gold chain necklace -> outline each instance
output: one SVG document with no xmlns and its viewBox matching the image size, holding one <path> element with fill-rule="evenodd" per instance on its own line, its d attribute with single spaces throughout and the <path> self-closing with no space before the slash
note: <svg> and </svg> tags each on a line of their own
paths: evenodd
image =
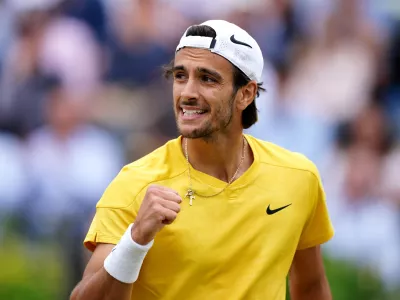
<svg viewBox="0 0 400 300">
<path fill-rule="evenodd" d="M 190 169 L 190 165 L 188 151 L 188 140 L 189 139 L 185 138 L 184 149 L 185 147 L 185 153 L 188 169 L 189 186 L 186 194 L 185 197 L 188 197 L 190 206 L 192 206 L 193 202 L 195 198 L 195 193 L 193 189 L 192 188 L 192 181 Z M 209 198 L 216 196 L 222 193 L 233 181 L 236 177 L 244 160 L 246 151 L 247 141 L 243 136 L 243 147 L 241 159 L 237 169 L 232 177 L 224 188 L 218 192 L 212 195 L 204 196 L 206 195 L 201 195 L 197 193 L 200 197 Z"/>
</svg>

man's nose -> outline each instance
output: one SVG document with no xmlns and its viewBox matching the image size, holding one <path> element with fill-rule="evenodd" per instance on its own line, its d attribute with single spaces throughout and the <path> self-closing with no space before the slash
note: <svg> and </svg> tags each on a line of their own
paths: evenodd
<svg viewBox="0 0 400 300">
<path fill-rule="evenodd" d="M 185 85 L 181 93 L 181 100 L 185 101 L 189 100 L 198 99 L 198 86 L 196 82 L 197 81 L 192 78 L 189 78 L 185 84 Z"/>
</svg>

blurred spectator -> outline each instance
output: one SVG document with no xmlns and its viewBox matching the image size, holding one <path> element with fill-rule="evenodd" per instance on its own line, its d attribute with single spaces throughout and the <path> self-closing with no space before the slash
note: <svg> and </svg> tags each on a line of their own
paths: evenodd
<svg viewBox="0 0 400 300">
<path fill-rule="evenodd" d="M 101 44 L 105 43 L 106 35 L 106 14 L 103 1 L 101 0 L 64 0 L 62 8 L 65 14 L 69 16 L 77 18 L 87 24 L 95 34 L 97 41 Z"/>
<path fill-rule="evenodd" d="M 3 76 L 0 82 L 0 128 L 8 130 L 21 136 L 25 136 L 44 122 L 43 109 L 43 98 L 47 90 L 48 76 L 58 76 L 72 89 L 93 89 L 100 79 L 100 57 L 97 46 L 93 39 L 89 30 L 81 23 L 72 19 L 62 18 L 57 18 L 57 14 L 50 10 L 30 10 L 19 13 L 17 18 L 18 28 L 16 40 L 10 45 L 6 62 L 3 69 Z"/>
<path fill-rule="evenodd" d="M 295 104 L 298 110 L 305 110 L 317 115 L 331 122 L 348 120 L 356 115 L 366 105 L 365 101 L 368 97 L 369 91 L 376 81 L 379 74 L 378 63 L 382 53 L 381 42 L 374 25 L 362 13 L 359 0 L 341 0 L 336 2 L 336 5 L 322 27 L 322 31 L 300 49 L 294 62 L 293 70 L 288 83 L 288 97 L 296 100 Z"/>
<path fill-rule="evenodd" d="M 249 29 L 259 43 L 267 60 L 268 60 L 275 66 L 280 66 L 286 64 L 290 58 L 293 46 L 303 37 L 305 33 L 299 18 L 296 14 L 294 3 L 287 0 L 279 0 L 275 1 L 264 1 L 264 7 L 255 7 L 253 14 L 247 14 L 248 25 L 244 27 Z M 231 19 L 236 23 L 237 16 Z"/>
<path fill-rule="evenodd" d="M 271 67 L 267 66 L 263 80 L 267 90 L 256 101 L 259 112 L 258 122 L 247 131 L 256 137 L 275 143 L 292 151 L 299 152 L 305 155 L 316 164 L 319 165 L 324 158 L 324 153 L 330 149 L 333 141 L 333 125 L 326 121 L 322 117 L 305 110 L 299 110 L 296 104 L 297 98 L 289 98 L 287 94 L 287 88 L 288 78 L 290 71 L 286 65 L 281 65 L 276 74 Z"/>
<path fill-rule="evenodd" d="M 400 282 L 400 271 L 398 267 L 400 263 L 400 237 L 397 233 L 400 222 L 397 204 L 389 191 L 399 191 L 398 178 L 398 170 L 394 173 L 385 172 L 385 169 L 395 163 L 392 159 L 399 154 L 393 144 L 393 137 L 390 133 L 390 128 L 385 118 L 381 107 L 373 103 L 360 113 L 355 120 L 343 128 L 340 142 L 329 158 L 326 166 L 323 170 L 329 208 L 336 231 L 335 239 L 326 246 L 332 256 L 352 260 L 379 272 L 387 285 L 393 288 Z"/>
<path fill-rule="evenodd" d="M 102 70 L 101 57 L 99 46 L 94 38 L 92 31 L 82 22 L 78 20 L 66 17 L 58 17 L 53 19 L 47 25 L 42 37 L 38 59 L 38 63 L 41 69 L 46 74 L 50 76 L 56 76 L 60 78 L 66 86 L 72 90 L 92 90 L 96 89 L 101 77 Z"/>
<path fill-rule="evenodd" d="M 180 37 L 178 34 L 186 24 L 185 19 L 181 16 L 177 15 L 177 11 L 168 5 L 155 0 L 131 0 L 119 2 L 114 5 L 110 15 L 110 34 L 108 42 L 109 68 L 107 78 L 112 82 L 119 82 L 135 86 L 147 85 L 160 79 L 160 67 L 172 59 L 174 54 L 174 48 L 177 44 Z"/>
<path fill-rule="evenodd" d="M 46 80 L 43 73 L 40 69 L 38 63 L 38 54 L 40 50 L 40 44 L 42 35 L 49 18 L 49 14 L 42 11 L 29 11 L 18 16 L 17 36 L 9 48 L 3 68 L 2 73 L 3 75 L 0 81 L 0 128 L 8 130 L 21 136 L 24 136 L 32 130 L 43 123 L 43 115 L 42 104 L 43 95 L 46 89 Z"/>
<path fill-rule="evenodd" d="M 31 214 L 40 217 L 33 220 L 40 221 L 37 227 L 39 232 L 52 233 L 55 227 L 45 225 L 45 219 L 52 223 L 59 223 L 62 217 L 76 216 L 83 212 L 85 208 L 92 210 L 93 206 L 102 194 L 104 188 L 117 173 L 124 163 L 123 154 L 116 141 L 105 132 L 87 123 L 89 108 L 94 103 L 88 99 L 89 94 L 77 93 L 65 88 L 62 84 L 56 84 L 51 90 L 45 104 L 47 124 L 36 130 L 28 137 L 27 146 L 27 157 L 32 183 L 32 187 L 36 194 L 35 200 L 31 202 L 32 207 Z"/>
<path fill-rule="evenodd" d="M 30 176 L 29 180 L 31 191 L 25 207 L 26 211 L 26 218 L 29 225 L 25 230 L 31 239 L 53 239 L 59 242 L 65 258 L 66 268 L 70 275 L 69 287 L 76 283 L 82 274 L 84 263 L 82 259 L 82 253 L 81 244 L 74 242 L 83 238 L 90 215 L 94 212 L 95 205 L 107 185 L 120 169 L 124 163 L 123 153 L 115 140 L 107 133 L 87 123 L 87 112 L 93 103 L 86 93 L 72 91 L 60 83 L 56 83 L 50 91 L 45 106 L 47 124 L 36 130 L 29 136 L 26 151 L 27 160 L 26 164 Z"/>
</svg>

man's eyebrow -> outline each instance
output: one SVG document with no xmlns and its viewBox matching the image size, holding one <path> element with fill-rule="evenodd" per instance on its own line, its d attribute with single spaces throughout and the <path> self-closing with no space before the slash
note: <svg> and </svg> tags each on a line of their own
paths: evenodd
<svg viewBox="0 0 400 300">
<path fill-rule="evenodd" d="M 197 72 L 210 75 L 214 77 L 214 78 L 218 80 L 222 80 L 222 76 L 216 71 L 212 70 L 202 67 L 198 67 L 197 70 Z M 181 71 L 186 71 L 186 68 L 182 65 L 178 65 L 173 67 L 172 68 L 172 72 Z"/>
<path fill-rule="evenodd" d="M 183 65 L 180 65 L 172 67 L 172 72 L 180 71 L 184 71 L 186 70 L 184 66 Z"/>
<path fill-rule="evenodd" d="M 222 76 L 217 72 L 213 70 L 208 69 L 206 68 L 198 67 L 197 70 L 199 73 L 205 73 L 210 75 L 214 77 L 218 80 L 222 80 Z"/>
</svg>

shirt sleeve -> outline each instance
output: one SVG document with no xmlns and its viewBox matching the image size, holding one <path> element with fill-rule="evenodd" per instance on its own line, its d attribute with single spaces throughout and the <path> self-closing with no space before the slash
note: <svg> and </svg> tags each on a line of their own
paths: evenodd
<svg viewBox="0 0 400 300">
<path fill-rule="evenodd" d="M 310 173 L 311 177 L 310 182 L 310 197 L 311 209 L 308 220 L 307 220 L 300 238 L 299 244 L 297 249 L 300 250 L 316 246 L 324 243 L 330 240 L 334 235 L 334 229 L 330 219 L 326 202 L 326 198 L 320 177 L 317 171 L 315 176 L 315 173 Z"/>
<path fill-rule="evenodd" d="M 110 184 L 105 191 L 99 202 L 96 204 L 96 212 L 84 241 L 84 246 L 91 251 L 94 251 L 98 243 L 102 243 L 117 244 L 129 225 L 134 222 L 137 214 L 138 208 L 135 201 L 137 193 L 133 187 L 132 189 L 132 178 L 129 178 L 127 172 L 123 170 L 117 176 Z"/>
</svg>

